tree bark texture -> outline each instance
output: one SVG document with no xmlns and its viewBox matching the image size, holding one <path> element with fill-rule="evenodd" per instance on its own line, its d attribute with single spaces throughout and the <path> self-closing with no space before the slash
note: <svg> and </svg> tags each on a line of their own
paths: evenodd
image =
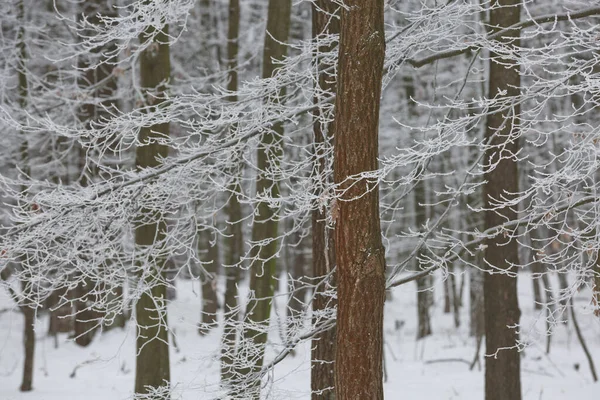
<svg viewBox="0 0 600 400">
<path fill-rule="evenodd" d="M 510 266 L 519 264 L 517 241 L 503 235 L 499 235 L 486 241 L 485 258 L 486 262 L 495 268 L 488 268 L 484 276 L 484 300 L 486 343 L 485 400 L 521 400 L 520 365 L 520 354 L 516 348 L 518 336 L 514 326 L 519 323 L 520 315 L 517 293 L 517 279 L 515 275 L 518 270 Z M 498 162 L 494 170 L 486 174 L 486 183 L 484 187 L 484 203 L 486 208 L 491 207 L 494 202 L 518 192 L 518 168 L 514 158 L 507 157 L 507 151 L 516 154 L 519 148 L 518 140 L 514 136 L 514 130 L 519 128 L 513 124 L 520 114 L 520 107 L 516 105 L 507 111 L 491 113 L 488 117 L 485 135 L 487 140 L 495 135 L 485 155 L 486 166 Z M 520 94 L 520 71 L 514 60 L 507 59 L 498 54 L 491 53 L 488 97 L 500 96 L 515 97 Z M 520 19 L 521 0 L 493 0 L 490 6 L 495 7 L 490 10 L 490 26 L 501 28 L 518 23 Z M 516 209 L 506 207 L 502 209 L 485 213 L 485 230 L 508 221 L 517 219 Z M 518 47 L 520 34 L 518 30 L 497 39 Z M 504 159 L 499 160 L 501 151 Z"/>
<path fill-rule="evenodd" d="M 226 283 L 224 305 L 224 326 L 221 350 L 221 377 L 222 381 L 230 380 L 235 354 L 236 340 L 235 321 L 239 318 L 238 307 L 238 292 L 237 287 L 240 277 L 240 270 L 237 265 L 240 261 L 244 251 L 243 231 L 241 222 L 242 216 L 242 209 L 237 194 L 241 192 L 239 181 L 235 180 L 231 186 L 231 193 L 226 207 L 227 219 L 225 244 L 226 248 L 225 257 L 225 269 Z M 229 9 L 227 55 L 227 64 L 229 80 L 227 88 L 231 93 L 238 90 L 238 63 L 240 16 L 240 0 L 229 0 Z M 233 176 L 242 176 L 241 162 L 240 166 Z M 237 102 L 237 96 L 233 95 L 229 100 L 233 102 Z"/>
<path fill-rule="evenodd" d="M 315 336 L 312 340 L 311 367 L 311 384 L 312 400 L 335 400 L 335 352 L 336 328 L 334 327 Z M 334 232 L 328 225 L 326 221 L 326 210 L 317 205 L 312 210 L 312 275 L 315 282 L 319 282 L 331 272 L 335 265 L 334 240 Z M 323 34 L 340 34 L 339 6 L 328 0 L 317 0 L 312 6 L 312 35 L 314 39 Z M 333 136 L 334 124 L 330 123 L 323 125 L 319 120 L 321 110 L 317 108 L 313 132 L 314 136 L 316 160 L 319 180 L 326 179 L 323 175 L 327 166 L 324 146 Z M 317 315 L 320 311 L 336 307 L 337 303 L 334 297 L 326 295 L 327 290 L 336 284 L 335 274 L 316 286 L 313 304 L 313 325 L 317 325 L 320 321 Z M 320 90 L 327 93 L 334 94 L 336 89 L 336 80 L 330 65 L 320 59 L 320 54 L 334 50 L 326 46 L 320 46 L 314 60 L 319 73 L 317 84 Z M 318 185 L 314 197 L 319 198 L 323 189 Z M 315 98 L 315 102 L 319 102 L 320 98 Z"/>
<path fill-rule="evenodd" d="M 166 278 L 164 268 L 166 261 L 165 256 L 149 260 L 148 264 L 142 267 L 150 271 L 148 279 L 152 284 L 151 289 L 142 294 L 135 307 L 138 331 L 136 345 L 137 354 L 136 365 L 135 392 L 139 394 L 146 394 L 150 389 L 169 385 L 170 379 L 169 352 L 169 342 L 166 309 L 167 292 L 165 282 Z M 144 100 L 148 106 L 158 106 L 162 101 L 159 96 L 166 91 L 166 84 L 170 76 L 170 56 L 168 32 L 168 26 L 164 26 L 150 45 L 140 56 L 140 68 L 141 86 L 144 92 L 152 92 L 155 96 L 148 94 Z M 169 136 L 169 123 L 141 128 L 139 140 L 141 144 L 136 150 L 136 163 L 138 168 L 157 167 L 160 163 L 157 157 L 167 157 L 169 147 L 155 142 L 149 143 L 153 138 Z M 163 240 L 166 234 L 166 224 L 162 216 L 154 214 L 151 210 L 143 209 L 141 215 L 150 218 L 156 222 L 138 221 L 135 232 L 136 244 L 141 247 L 150 247 Z M 142 34 L 139 41 L 145 41 L 145 34 Z M 149 27 L 146 34 L 155 28 Z"/>
<path fill-rule="evenodd" d="M 341 32 L 339 48 L 337 92 L 335 111 L 334 179 L 339 191 L 334 211 L 335 227 L 335 248 L 338 276 L 338 300 L 335 381 L 337 399 L 383 399 L 382 347 L 383 343 L 383 314 L 385 295 L 385 262 L 380 227 L 378 186 L 367 179 L 351 178 L 357 174 L 378 169 L 378 129 L 381 89 L 385 48 L 383 0 L 347 0 L 341 12 Z"/>
<path fill-rule="evenodd" d="M 247 303 L 245 321 L 259 328 L 246 327 L 243 333 L 244 337 L 251 345 L 243 351 L 242 355 L 252 367 L 245 368 L 240 372 L 243 379 L 247 379 L 262 367 L 275 283 L 276 260 L 275 256 L 280 245 L 276 239 L 278 232 L 277 209 L 272 208 L 267 202 L 261 202 L 256 206 L 258 210 L 252 229 L 252 242 L 256 243 L 269 240 L 268 244 L 255 246 L 250 267 L 250 290 L 254 297 Z M 291 0 L 269 0 L 263 59 L 263 78 L 269 78 L 275 75 L 278 68 L 277 62 L 286 57 L 291 15 Z M 283 153 L 282 142 L 284 128 L 282 123 L 277 123 L 262 136 L 257 152 L 257 164 L 258 174 L 256 182 L 256 193 L 267 193 L 272 198 L 279 198 L 279 187 L 277 182 L 262 171 L 277 170 Z M 246 394 L 252 398 L 259 398 L 260 382 L 252 377 L 253 383 L 246 390 Z M 276 99 L 266 99 L 266 101 L 278 101 L 285 96 L 285 88 L 281 88 Z"/>
</svg>

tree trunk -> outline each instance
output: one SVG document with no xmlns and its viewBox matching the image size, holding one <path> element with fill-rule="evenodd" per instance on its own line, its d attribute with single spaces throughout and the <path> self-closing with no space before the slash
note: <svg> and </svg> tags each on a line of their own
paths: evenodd
<svg viewBox="0 0 600 400">
<path fill-rule="evenodd" d="M 521 400 L 520 365 L 520 355 L 516 347 L 518 338 L 518 334 L 514 326 L 519 323 L 520 315 L 517 293 L 516 267 L 510 267 L 519 264 L 517 241 L 503 235 L 499 235 L 486 241 L 485 258 L 488 263 L 495 267 L 494 271 L 486 271 L 484 278 L 484 297 L 486 344 L 485 400 Z M 518 172 L 516 160 L 506 157 L 507 152 L 516 155 L 519 147 L 518 142 L 512 131 L 519 128 L 512 123 L 520 114 L 520 105 L 514 105 L 510 111 L 492 113 L 488 117 L 485 136 L 487 141 L 495 135 L 490 144 L 503 147 L 492 147 L 487 150 L 485 156 L 487 166 L 498 163 L 493 171 L 485 173 L 484 202 L 486 209 L 496 200 L 508 197 L 518 192 Z M 500 55 L 491 53 L 488 97 L 498 96 L 515 97 L 520 93 L 520 75 L 519 68 L 513 59 L 505 59 Z M 521 0 L 493 0 L 491 6 L 501 8 L 493 8 L 490 12 L 490 26 L 500 28 L 510 26 L 520 21 Z M 502 209 L 485 213 L 485 230 L 517 218 L 514 208 L 506 207 Z M 515 30 L 502 36 L 499 40 L 519 45 L 519 31 Z M 499 159 L 502 150 L 503 159 Z"/>
<path fill-rule="evenodd" d="M 87 96 L 81 96 L 89 101 L 84 100 L 78 110 L 78 119 L 88 129 L 92 122 L 112 116 L 103 108 L 110 109 L 117 103 L 113 96 L 117 89 L 117 79 L 112 74 L 112 65 L 103 63 L 95 68 L 88 68 L 94 65 L 103 57 L 103 53 L 110 53 L 116 50 L 115 42 L 111 42 L 105 46 L 96 48 L 88 54 L 79 58 L 78 65 L 81 69 L 85 69 L 78 78 L 78 85 L 81 91 L 87 92 Z M 75 343 L 83 347 L 90 345 L 102 323 L 101 319 L 106 315 L 95 308 L 98 303 L 97 296 L 90 293 L 109 291 L 95 286 L 93 281 L 79 276 L 80 283 L 77 288 L 68 293 L 75 296 L 73 304 L 75 309 L 74 324 Z M 99 173 L 98 167 L 92 159 L 98 157 L 96 150 L 91 148 L 85 148 L 79 145 L 79 183 L 83 186 L 88 186 Z M 82 3 L 80 18 L 85 17 L 90 24 L 102 25 L 101 15 L 116 16 L 113 9 L 104 0 L 93 0 Z M 102 265 L 91 266 L 91 268 L 103 268 Z M 103 99 L 99 106 L 98 99 Z"/>
<path fill-rule="evenodd" d="M 34 364 L 35 348 L 35 308 L 25 305 L 21 307 L 24 319 L 23 342 L 24 348 L 24 361 L 22 381 L 20 388 L 20 391 L 27 392 L 32 390 Z M 24 282 L 23 286 L 25 290 L 26 285 Z"/>
<path fill-rule="evenodd" d="M 269 242 L 264 245 L 255 245 L 252 254 L 252 261 L 250 267 L 250 290 L 254 297 L 247 304 L 245 319 L 244 337 L 247 349 L 243 349 L 242 357 L 246 358 L 245 364 L 250 366 L 240 371 L 241 378 L 246 379 L 262 367 L 272 304 L 275 282 L 276 260 L 275 256 L 278 251 L 279 244 L 276 239 L 278 232 L 277 210 L 272 208 L 266 201 L 256 205 L 258 212 L 255 217 L 252 229 L 252 243 Z M 273 77 L 279 67 L 276 63 L 286 57 L 291 13 L 291 0 L 269 0 L 263 59 L 263 78 Z M 283 124 L 278 122 L 262 136 L 257 152 L 257 164 L 258 174 L 256 182 L 256 193 L 268 193 L 270 198 L 279 198 L 279 184 L 263 172 L 269 169 L 274 170 L 278 168 L 283 152 L 282 148 Z M 260 398 L 260 381 L 254 380 L 245 388 L 248 398 Z M 285 88 L 280 88 L 278 99 L 285 97 Z"/>
<path fill-rule="evenodd" d="M 211 329 L 217 326 L 217 313 L 219 306 L 217 294 L 217 282 L 219 258 L 217 242 L 215 241 L 214 245 L 211 244 L 211 233 L 207 230 L 202 230 L 199 235 L 198 239 L 199 259 L 203 262 L 202 267 L 206 272 L 206 274 L 201 274 L 202 309 L 201 314 L 201 323 L 198 329 L 198 334 L 203 335 L 207 334 Z"/>
<path fill-rule="evenodd" d="M 23 293 L 26 301 L 25 304 L 19 306 L 24 318 L 23 336 L 24 354 L 24 360 L 22 380 L 20 390 L 24 392 L 32 390 L 35 349 L 35 318 L 36 310 L 33 305 L 36 302 L 30 297 L 35 295 L 32 290 L 30 284 L 24 279 L 21 283 Z M 25 21 L 24 7 L 23 0 L 20 0 L 17 5 L 18 20 L 22 23 L 18 31 L 17 43 L 19 54 L 19 63 L 17 72 L 18 78 L 18 95 L 20 107 L 25 111 L 28 102 L 27 98 L 29 89 L 28 84 L 26 65 L 28 57 L 25 41 L 25 33 L 24 29 Z M 20 159 L 21 163 L 20 167 L 24 173 L 26 180 L 30 174 L 29 149 L 29 143 L 24 132 L 21 132 L 22 140 L 20 148 Z M 27 190 L 27 186 L 22 186 L 21 191 L 24 195 Z M 22 261 L 27 261 L 27 255 L 23 255 Z M 23 276 L 28 277 L 27 272 Z M 29 267 L 25 264 L 25 268 Z"/>
<path fill-rule="evenodd" d="M 383 0 L 347 0 L 341 12 L 341 32 L 339 50 L 337 91 L 335 117 L 334 178 L 340 193 L 333 212 L 335 223 L 335 249 L 338 272 L 338 306 L 335 373 L 336 393 L 338 399 L 383 399 L 383 378 L 382 361 L 383 339 L 383 314 L 385 295 L 385 263 L 380 226 L 378 185 L 366 179 L 351 178 L 357 174 L 378 169 L 378 125 L 385 45 Z"/>
<path fill-rule="evenodd" d="M 485 334 L 484 310 L 483 279 L 483 272 L 475 268 L 470 268 L 469 273 L 469 286 L 470 308 L 470 335 L 478 339 Z"/>
<path fill-rule="evenodd" d="M 451 292 L 450 287 L 450 281 L 449 276 L 444 282 L 443 289 L 444 287 L 444 306 L 443 311 L 446 315 L 447 314 L 451 312 L 451 308 L 452 300 L 450 292 Z"/>
<path fill-rule="evenodd" d="M 224 327 L 221 350 L 221 380 L 226 381 L 230 379 L 232 374 L 232 365 L 235 358 L 236 337 L 235 322 L 238 318 L 237 286 L 240 278 L 239 263 L 244 251 L 244 246 L 242 226 L 240 222 L 242 218 L 242 210 L 237 194 L 241 192 L 240 182 L 236 180 L 231 186 L 231 192 L 226 209 L 227 214 L 225 243 L 226 247 L 225 260 L 225 269 L 226 283 L 224 305 Z M 240 12 L 240 0 L 229 0 L 228 40 L 227 47 L 228 90 L 235 93 L 238 89 L 238 64 Z M 242 176 L 241 164 L 234 172 L 233 176 Z M 237 96 L 233 95 L 229 100 L 233 102 L 237 102 Z"/>
<path fill-rule="evenodd" d="M 450 282 L 451 293 L 452 299 L 452 304 L 453 316 L 455 328 L 460 328 L 460 311 L 462 300 L 462 293 L 457 286 L 455 271 L 456 269 L 453 262 L 450 267 L 450 274 L 448 278 Z"/>
<path fill-rule="evenodd" d="M 170 379 L 169 354 L 169 344 L 166 303 L 167 293 L 165 282 L 166 278 L 164 268 L 167 259 L 161 256 L 150 260 L 148 264 L 143 266 L 148 276 L 148 282 L 153 286 L 142 294 L 135 307 L 137 327 L 135 393 L 145 394 L 154 389 L 169 385 Z M 144 91 L 152 92 L 159 97 L 147 95 L 144 100 L 150 106 L 159 106 L 162 101 L 159 96 L 166 91 L 166 84 L 170 76 L 170 56 L 168 32 L 168 26 L 164 26 L 152 43 L 140 56 L 140 66 L 141 86 Z M 164 123 L 140 129 L 140 145 L 136 150 L 136 164 L 138 168 L 155 167 L 159 165 L 158 157 L 167 157 L 169 147 L 155 142 L 149 143 L 152 139 L 169 135 L 169 123 Z M 143 209 L 140 215 L 155 222 L 137 222 L 135 233 L 136 244 L 141 247 L 151 247 L 165 239 L 166 233 L 166 224 L 162 216 L 147 209 Z M 148 27 L 145 34 L 141 34 L 140 41 L 145 41 L 146 34 L 152 33 L 155 28 Z"/>
<path fill-rule="evenodd" d="M 335 354 L 336 328 L 334 327 L 315 336 L 312 340 L 311 365 L 311 400 L 335 400 Z M 315 204 L 312 213 L 312 276 L 316 283 L 321 281 L 331 272 L 335 265 L 333 232 L 326 222 L 326 210 Z M 339 5 L 327 0 L 317 0 L 312 6 L 312 35 L 314 39 L 322 34 L 339 34 L 340 30 L 339 11 Z M 324 175 L 328 162 L 325 158 L 325 144 L 332 138 L 334 127 L 332 123 L 322 124 L 319 120 L 321 109 L 315 110 L 314 135 L 317 174 L 318 180 L 314 197 L 318 198 L 322 192 L 321 182 L 332 179 Z M 336 283 L 336 278 L 335 274 L 315 287 L 315 293 L 313 303 L 313 326 L 318 326 L 321 322 L 318 314 L 322 311 L 336 307 L 336 298 L 326 294 Z M 336 89 L 336 79 L 331 70 L 333 66 L 321 60 L 318 54 L 334 50 L 328 46 L 321 46 L 313 59 L 319 74 L 317 84 L 320 90 L 327 93 L 334 94 Z M 321 98 L 315 97 L 315 102 L 319 102 Z"/>
<path fill-rule="evenodd" d="M 432 334 L 430 317 L 431 295 L 430 290 L 433 284 L 431 274 L 416 281 L 417 289 L 417 312 L 418 316 L 417 339 L 421 339 Z M 424 181 L 419 181 L 416 185 L 414 190 L 415 202 L 415 221 L 416 229 L 423 229 L 427 221 L 427 213 L 425 193 L 425 185 Z M 415 258 L 416 270 L 421 270 L 418 258 Z M 448 308 L 450 305 L 450 299 L 448 299 Z M 419 252 L 419 257 L 422 255 Z"/>
<path fill-rule="evenodd" d="M 288 332 L 291 333 L 296 325 L 301 322 L 302 317 L 306 304 L 306 296 L 308 289 L 305 279 L 307 272 L 305 266 L 307 262 L 305 254 L 307 250 L 307 242 L 309 238 L 301 238 L 301 233 L 299 232 L 292 235 L 292 242 L 297 245 L 294 247 L 289 247 L 291 257 L 289 259 L 287 278 L 288 280 L 288 303 L 286 309 L 286 316 Z"/>
<path fill-rule="evenodd" d="M 95 297 L 90 294 L 93 290 L 93 286 L 89 280 L 80 277 L 80 282 L 77 287 L 73 292 L 75 298 L 74 303 L 75 307 L 74 324 L 75 343 L 80 346 L 85 347 L 91 343 L 101 324 L 100 318 L 103 316 L 93 309 L 95 302 Z"/>
</svg>

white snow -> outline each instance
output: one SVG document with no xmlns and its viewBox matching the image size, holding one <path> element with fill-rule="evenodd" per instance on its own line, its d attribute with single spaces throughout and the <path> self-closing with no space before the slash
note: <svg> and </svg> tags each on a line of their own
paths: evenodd
<svg viewBox="0 0 600 400">
<path fill-rule="evenodd" d="M 119 329 L 100 334 L 88 348 L 81 348 L 61 336 L 59 348 L 55 350 L 53 339 L 45 336 L 48 318 L 41 316 L 37 326 L 37 342 L 33 393 L 19 393 L 22 362 L 21 315 L 14 311 L 0 313 L 0 400 L 84 400 L 128 399 L 132 394 L 134 378 L 134 330 L 130 322 L 124 331 Z M 419 342 L 415 341 L 416 323 L 416 302 L 415 283 L 395 289 L 393 300 L 386 303 L 385 324 L 385 361 L 387 373 L 385 392 L 387 399 L 448 399 L 483 400 L 484 374 L 476 367 L 471 372 L 467 363 L 441 360 L 450 359 L 472 360 L 475 352 L 475 339 L 468 336 L 468 286 L 465 290 L 465 301 L 459 330 L 454 328 L 452 315 L 443 313 L 443 295 L 441 285 L 437 283 L 432 318 L 433 336 Z M 593 384 L 588 365 L 571 324 L 556 326 L 550 356 L 545 356 L 545 338 L 540 334 L 545 328 L 544 316 L 533 308 L 531 281 L 527 274 L 519 276 L 520 305 L 522 312 L 522 339 L 530 343 L 522 354 L 522 387 L 524 400 L 594 399 L 600 389 L 600 384 Z M 219 363 L 217 356 L 221 331 L 217 329 L 202 338 L 197 333 L 196 324 L 199 319 L 200 302 L 197 282 L 181 280 L 178 284 L 178 299 L 170 305 L 169 321 L 176 334 L 179 351 L 171 348 L 172 383 L 176 386 L 174 399 L 212 399 L 217 396 Z M 295 354 L 276 366 L 264 391 L 265 399 L 309 399 L 310 343 L 303 343 Z M 580 292 L 575 297 L 579 323 L 596 362 L 600 363 L 600 319 L 584 310 L 589 303 L 589 292 Z M 6 293 L 0 293 L 0 310 L 12 305 Z M 75 378 L 69 377 L 76 366 L 88 362 L 77 369 Z M 275 323 L 283 315 L 281 311 L 273 315 Z M 404 321 L 404 325 L 397 331 L 395 321 Z M 273 349 L 268 357 L 272 357 L 277 353 Z M 284 301 L 278 298 L 278 308 Z"/>
</svg>

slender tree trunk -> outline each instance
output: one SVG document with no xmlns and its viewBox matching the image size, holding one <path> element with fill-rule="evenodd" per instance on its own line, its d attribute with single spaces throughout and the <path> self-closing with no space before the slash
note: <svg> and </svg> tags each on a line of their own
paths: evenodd
<svg viewBox="0 0 600 400">
<path fill-rule="evenodd" d="M 543 301 L 541 293 L 542 290 L 541 285 L 541 281 L 540 277 L 534 276 L 532 278 L 532 282 L 534 297 L 534 310 L 541 310 L 543 307 Z M 539 274 L 543 271 L 539 262 L 535 262 L 531 268 L 533 274 Z"/>
<path fill-rule="evenodd" d="M 364 172 L 378 170 L 378 125 L 385 45 L 383 0 L 347 0 L 341 11 L 341 32 L 339 50 L 337 91 L 335 117 L 334 176 L 340 194 L 333 211 L 335 222 L 335 249 L 338 272 L 338 306 L 335 373 L 336 393 L 338 399 L 383 399 L 383 314 L 385 295 L 385 267 L 384 250 L 381 239 L 378 185 L 366 179 L 357 180 L 351 176 Z"/>
<path fill-rule="evenodd" d="M 83 98 L 92 100 L 83 102 L 78 111 L 78 117 L 83 126 L 89 128 L 92 122 L 111 116 L 103 108 L 112 109 L 117 101 L 112 97 L 117 89 L 117 77 L 112 77 L 112 65 L 103 64 L 83 71 L 77 81 L 80 89 L 89 93 Z M 106 315 L 96 309 L 97 297 L 90 293 L 106 291 L 101 287 L 96 287 L 91 280 L 79 276 L 80 283 L 77 288 L 68 293 L 74 295 L 74 329 L 75 343 L 84 347 L 90 344 L 102 323 L 101 319 Z M 97 150 L 79 146 L 79 183 L 83 186 L 88 186 L 99 174 L 99 169 L 95 163 L 99 160 L 89 161 L 97 157 Z M 90 24 L 102 25 L 101 15 L 116 16 L 113 9 L 103 0 L 89 0 L 81 4 L 81 18 L 85 17 Z M 96 64 L 104 52 L 114 52 L 117 46 L 112 42 L 103 47 L 94 49 L 91 53 L 80 57 L 78 63 L 80 68 L 85 69 Z M 89 266 L 98 269 L 105 267 L 102 265 Z M 101 106 L 97 104 L 98 99 L 102 99 Z"/>
<path fill-rule="evenodd" d="M 470 336 L 478 338 L 483 336 L 485 332 L 484 312 L 483 277 L 483 272 L 472 267 L 469 271 L 469 285 L 470 307 Z"/>
<path fill-rule="evenodd" d="M 519 323 L 520 315 L 517 293 L 516 267 L 510 267 L 519 264 L 517 241 L 501 235 L 486 241 L 485 258 L 488 263 L 501 271 L 486 271 L 484 278 L 484 297 L 486 344 L 485 400 L 521 400 L 520 365 L 520 355 L 516 347 L 518 338 L 518 334 L 514 326 Z M 516 160 L 506 157 L 507 151 L 515 155 L 519 149 L 518 141 L 512 134 L 517 127 L 512 123 L 520 114 L 520 106 L 514 105 L 509 111 L 492 113 L 488 116 L 486 134 L 486 139 L 490 139 L 494 135 L 491 146 L 503 146 L 502 153 L 504 158 L 500 160 L 500 147 L 494 147 L 486 150 L 486 165 L 498 164 L 493 171 L 487 173 L 484 188 L 484 205 L 489 208 L 494 201 L 518 192 L 518 172 Z M 493 97 L 502 92 L 502 96 L 515 97 L 520 94 L 520 71 L 514 60 L 508 60 L 497 54 L 491 53 L 488 96 Z M 490 12 L 490 26 L 500 28 L 510 26 L 520 21 L 521 0 L 495 0 L 490 4 L 493 8 Z M 513 208 L 506 207 L 500 210 L 485 212 L 485 230 L 498 225 L 508 220 L 515 220 L 518 216 Z M 519 30 L 503 35 L 500 40 L 519 46 Z"/>
<path fill-rule="evenodd" d="M 35 294 L 31 288 L 30 283 L 25 280 L 21 282 L 22 290 L 26 301 L 24 305 L 19 305 L 24 318 L 23 335 L 24 359 L 22 381 L 20 390 L 24 392 L 32 390 L 35 349 L 35 315 L 36 309 L 31 304 L 35 304 L 32 298 Z M 18 33 L 17 44 L 19 53 L 18 78 L 18 94 L 20 106 L 24 111 L 27 106 L 28 88 L 28 83 L 26 65 L 28 57 L 25 41 L 25 32 L 24 28 L 25 22 L 25 17 L 23 0 L 20 0 L 17 5 L 18 19 L 21 23 Z M 21 168 L 27 178 L 30 174 L 29 153 L 29 144 L 24 132 L 21 132 L 22 140 L 20 148 Z M 22 186 L 21 191 L 24 195 L 27 190 L 27 186 Z M 23 255 L 22 260 L 27 262 L 27 255 Z M 28 273 L 24 273 L 26 278 Z"/>
<path fill-rule="evenodd" d="M 201 323 L 198 329 L 198 334 L 203 335 L 207 334 L 211 329 L 217 326 L 217 313 L 219 306 L 217 294 L 217 282 L 219 259 L 217 241 L 211 246 L 211 234 L 207 229 L 200 232 L 198 239 L 198 246 L 200 253 L 199 258 L 203 263 L 203 267 L 207 274 L 201 274 L 202 309 L 201 314 Z"/>
<path fill-rule="evenodd" d="M 169 348 L 166 301 L 167 296 L 165 267 L 166 257 L 161 256 L 150 260 L 143 268 L 148 272 L 148 283 L 152 283 L 152 287 L 143 293 L 136 304 L 136 322 L 138 328 L 136 346 L 137 353 L 136 364 L 135 393 L 144 394 L 153 389 L 168 386 L 170 381 Z M 158 106 L 162 101 L 159 96 L 164 93 L 170 76 L 170 56 L 168 32 L 168 26 L 164 26 L 152 43 L 140 56 L 140 68 L 141 86 L 143 90 L 152 92 L 159 97 L 148 95 L 144 100 L 151 106 Z M 155 167 L 159 165 L 158 157 L 167 157 L 168 147 L 150 140 L 169 135 L 169 123 L 164 123 L 140 129 L 140 145 L 136 150 L 136 164 L 138 168 Z M 136 244 L 141 247 L 155 246 L 166 237 L 166 224 L 162 216 L 144 208 L 141 215 L 156 222 L 144 222 L 138 221 L 135 232 Z M 145 41 L 146 34 L 151 34 L 155 28 L 149 26 L 145 33 L 141 35 L 140 41 Z"/>
<path fill-rule="evenodd" d="M 417 289 L 417 314 L 418 318 L 417 339 L 421 339 L 432 334 L 430 315 L 431 295 L 430 290 L 432 286 L 432 277 L 429 275 L 416 281 Z M 427 220 L 427 209 L 425 205 L 426 201 L 425 194 L 425 183 L 421 181 L 416 184 L 414 192 L 415 198 L 415 222 L 417 229 L 422 229 Z M 420 269 L 419 261 L 415 257 L 416 270 Z M 450 305 L 450 299 L 448 299 L 448 308 Z"/>
<path fill-rule="evenodd" d="M 288 328 L 288 332 L 292 332 L 295 326 L 302 317 L 306 304 L 306 296 L 308 289 L 305 279 L 307 272 L 305 266 L 307 262 L 305 254 L 307 250 L 307 242 L 309 238 L 301 238 L 301 233 L 297 233 L 292 236 L 292 242 L 298 244 L 294 247 L 289 247 L 291 257 L 289 259 L 287 279 L 288 277 L 288 291 L 289 295 L 286 309 L 286 313 Z"/>
<path fill-rule="evenodd" d="M 275 283 L 276 261 L 275 256 L 280 245 L 276 239 L 278 232 L 277 210 L 272 208 L 267 202 L 260 202 L 257 206 L 258 212 L 255 217 L 252 229 L 252 243 L 269 242 L 264 245 L 254 245 L 250 268 L 250 290 L 254 297 L 247 304 L 245 319 L 246 325 L 243 333 L 248 352 L 244 349 L 243 357 L 250 358 L 246 363 L 252 366 L 239 371 L 244 380 L 262 367 L 267 336 L 266 330 L 269 323 Z M 263 59 L 263 78 L 273 77 L 278 68 L 277 62 L 286 57 L 291 15 L 291 0 L 269 0 Z M 282 141 L 284 130 L 283 123 L 278 123 L 263 135 L 257 153 L 257 164 L 258 174 L 256 182 L 256 193 L 268 193 L 271 198 L 279 197 L 279 184 L 263 172 L 269 169 L 274 170 L 278 168 L 282 154 Z M 260 381 L 254 380 L 246 389 L 246 395 L 258 399 L 260 392 Z M 281 88 L 278 99 L 285 97 L 285 88 Z"/>
<path fill-rule="evenodd" d="M 241 192 L 240 182 L 236 180 L 231 186 L 231 194 L 228 200 L 226 211 L 227 215 L 226 236 L 225 269 L 226 283 L 224 305 L 224 327 L 221 350 L 221 378 L 224 382 L 231 378 L 232 368 L 231 366 L 235 358 L 236 337 L 235 322 L 239 318 L 237 297 L 238 293 L 237 287 L 240 277 L 240 271 L 238 265 L 243 255 L 244 247 L 242 226 L 239 222 L 242 218 L 242 210 L 237 194 Z M 229 79 L 227 88 L 231 92 L 236 92 L 238 88 L 238 64 L 239 42 L 240 8 L 240 0 L 229 0 L 229 9 L 227 55 L 227 66 Z M 233 176 L 242 175 L 241 167 L 235 170 Z M 237 102 L 237 96 L 233 95 L 229 100 L 233 102 Z"/>
<path fill-rule="evenodd" d="M 451 265 L 450 275 L 448 279 L 450 283 L 452 298 L 452 304 L 453 316 L 455 328 L 460 328 L 460 311 L 462 300 L 462 293 L 457 286 L 455 271 L 456 267 L 453 265 Z"/>
<path fill-rule="evenodd" d="M 449 278 L 444 281 L 444 313 L 447 313 L 446 314 L 451 312 L 451 306 L 452 302 L 450 286 L 450 280 Z"/>
<path fill-rule="evenodd" d="M 21 308 L 24 318 L 24 328 L 23 335 L 24 355 L 25 353 L 24 361 L 22 381 L 20 388 L 20 390 L 24 392 L 32 390 L 35 349 L 35 309 L 29 306 L 25 306 Z"/>
<path fill-rule="evenodd" d="M 315 336 L 312 341 L 311 366 L 311 382 L 312 400 L 335 400 L 335 354 L 336 328 L 334 327 Z M 315 282 L 319 282 L 332 272 L 335 265 L 333 231 L 326 223 L 326 210 L 317 205 L 313 208 L 312 217 L 312 275 Z M 314 39 L 323 34 L 340 34 L 339 5 L 327 0 L 317 0 L 312 6 L 312 35 Z M 315 198 L 319 197 L 322 192 L 321 181 L 332 178 L 324 176 L 328 162 L 325 158 L 325 146 L 333 135 L 334 127 L 332 123 L 323 124 L 318 120 L 322 109 L 317 109 L 315 121 L 313 128 L 318 182 L 316 187 Z M 336 280 L 335 273 L 317 286 L 313 302 L 313 325 L 315 326 L 321 322 L 318 313 L 327 309 L 336 307 L 336 299 L 326 294 L 335 284 Z M 336 89 L 336 80 L 332 70 L 334 66 L 324 62 L 320 58 L 320 54 L 334 50 L 328 46 L 320 46 L 314 60 L 319 75 L 317 82 L 318 88 L 325 93 L 334 94 Z M 320 102 L 320 98 L 315 96 L 315 102 Z"/>
</svg>

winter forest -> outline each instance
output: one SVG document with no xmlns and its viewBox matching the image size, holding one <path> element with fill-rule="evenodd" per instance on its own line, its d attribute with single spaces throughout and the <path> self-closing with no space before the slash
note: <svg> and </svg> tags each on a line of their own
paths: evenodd
<svg viewBox="0 0 600 400">
<path fill-rule="evenodd" d="M 384 399 L 547 400 L 596 398 L 600 387 L 596 367 L 600 353 L 600 0 L 0 0 L 0 400 L 136 400 L 247 399 L 376 400 Z"/>
</svg>

